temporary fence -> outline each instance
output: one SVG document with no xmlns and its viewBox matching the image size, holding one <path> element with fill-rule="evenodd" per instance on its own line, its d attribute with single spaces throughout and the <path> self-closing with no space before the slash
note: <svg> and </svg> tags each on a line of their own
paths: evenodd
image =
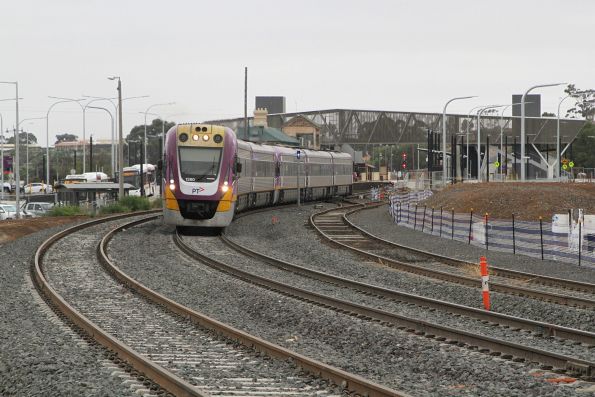
<svg viewBox="0 0 595 397">
<path fill-rule="evenodd" d="M 510 220 L 493 219 L 487 214 L 468 213 L 464 214 L 454 212 L 452 208 L 431 208 L 417 203 L 431 195 L 430 191 L 391 194 L 389 202 L 389 213 L 398 225 L 408 227 L 425 233 L 455 240 L 490 250 L 500 251 L 583 265 L 595 265 L 595 216 L 583 216 L 582 211 L 578 214 L 577 220 L 573 220 L 573 213 L 556 215 L 552 220 L 546 221 L 540 218 L 538 222 L 518 221 L 512 213 Z"/>
</svg>

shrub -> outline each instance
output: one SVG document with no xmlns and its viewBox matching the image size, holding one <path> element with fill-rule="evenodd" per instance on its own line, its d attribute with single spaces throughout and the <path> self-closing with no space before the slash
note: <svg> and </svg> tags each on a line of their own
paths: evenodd
<svg viewBox="0 0 595 397">
<path fill-rule="evenodd" d="M 79 206 L 56 206 L 51 209 L 48 213 L 49 216 L 70 216 L 85 215 L 84 213 Z"/>
<path fill-rule="evenodd" d="M 129 208 L 124 206 L 119 203 L 116 203 L 101 207 L 100 206 L 99 213 L 102 214 L 109 214 L 120 213 L 129 211 Z"/>
<path fill-rule="evenodd" d="M 119 200 L 118 204 L 127 208 L 131 211 L 148 210 L 150 209 L 150 203 L 148 199 L 144 197 L 132 196 L 126 196 Z"/>
</svg>

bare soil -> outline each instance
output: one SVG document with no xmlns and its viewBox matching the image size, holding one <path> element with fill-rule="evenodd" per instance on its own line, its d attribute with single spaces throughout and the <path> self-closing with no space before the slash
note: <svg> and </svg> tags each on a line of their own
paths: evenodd
<svg viewBox="0 0 595 397">
<path fill-rule="evenodd" d="M 456 184 L 438 192 L 421 204 L 429 207 L 454 209 L 455 213 L 468 213 L 472 210 L 478 214 L 488 213 L 490 218 L 503 219 L 509 219 L 514 212 L 516 220 L 538 221 L 540 216 L 544 219 L 551 219 L 553 214 L 566 212 L 570 209 L 582 208 L 586 214 L 595 214 L 595 184 L 583 183 L 481 183 L 475 184 L 470 183 L 466 184 Z"/>
<path fill-rule="evenodd" d="M 11 220 L 6 220 L 0 221 L 0 244 L 8 242 L 40 230 L 74 222 L 89 218 L 86 216 L 64 216 L 62 217 L 45 217 Z"/>
<path fill-rule="evenodd" d="M 455 184 L 441 191 L 435 192 L 433 196 L 421 203 L 429 207 L 453 209 L 457 213 L 468 213 L 472 210 L 478 214 L 488 213 L 491 218 L 502 219 L 509 219 L 513 212 L 517 220 L 537 221 L 541 215 L 545 219 L 550 219 L 553 214 L 566 212 L 570 209 L 583 208 L 587 214 L 595 214 L 595 184 L 579 183 L 481 183 L 477 184 Z M 0 244 L 16 239 L 43 229 L 74 222 L 89 218 L 85 216 L 76 216 L 72 217 L 45 217 L 15 220 L 0 221 Z"/>
</svg>

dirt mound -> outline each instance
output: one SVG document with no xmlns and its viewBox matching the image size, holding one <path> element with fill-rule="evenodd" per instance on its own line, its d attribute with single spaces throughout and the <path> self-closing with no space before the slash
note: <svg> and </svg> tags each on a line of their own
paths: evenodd
<svg viewBox="0 0 595 397">
<path fill-rule="evenodd" d="M 65 217 L 44 217 L 13 220 L 6 220 L 0 221 L 0 244 L 17 239 L 23 236 L 33 233 L 42 229 L 50 228 L 56 226 L 69 223 L 88 218 L 84 216 L 77 216 L 69 217 L 63 216 Z"/>
<path fill-rule="evenodd" d="M 453 209 L 457 213 L 469 213 L 472 208 L 474 213 L 481 214 L 489 213 L 491 218 L 504 219 L 510 219 L 512 212 L 518 220 L 537 221 L 541 215 L 545 219 L 550 219 L 553 214 L 566 212 L 570 209 L 583 208 L 587 214 L 595 214 L 595 185 L 584 183 L 480 183 L 476 184 L 468 183 L 466 184 L 455 184 L 439 192 L 435 192 L 433 196 L 421 203 L 429 207 Z"/>
</svg>

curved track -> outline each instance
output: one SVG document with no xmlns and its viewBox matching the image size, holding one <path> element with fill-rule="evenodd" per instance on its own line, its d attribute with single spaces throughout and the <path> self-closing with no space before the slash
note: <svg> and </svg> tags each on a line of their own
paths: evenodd
<svg viewBox="0 0 595 397">
<path fill-rule="evenodd" d="M 257 253 L 222 236 L 223 241 L 238 252 L 279 268 L 314 279 L 360 291 L 365 294 L 391 298 L 395 301 L 418 305 L 428 317 L 438 309 L 447 311 L 454 316 L 463 316 L 473 317 L 472 321 L 481 322 L 488 327 L 504 324 L 504 328 L 515 327 L 532 330 L 537 335 L 545 335 L 549 333 L 575 340 L 584 358 L 557 353 L 554 348 L 549 351 L 465 330 L 419 318 L 411 317 L 356 303 L 352 303 L 352 299 L 341 299 L 316 292 L 320 288 L 312 287 L 314 291 L 298 287 L 241 269 L 233 264 L 239 261 L 226 253 L 209 246 L 198 249 L 187 242 L 184 237 L 176 233 L 175 242 L 184 253 L 213 268 L 254 284 L 309 302 L 362 318 L 379 322 L 388 326 L 395 326 L 429 338 L 435 338 L 439 341 L 466 345 L 484 352 L 520 361 L 540 362 L 546 368 L 555 368 L 588 378 L 592 377 L 595 364 L 589 347 L 595 342 L 595 334 L 587 332 L 483 311 L 380 288 L 313 271 Z M 225 263 L 215 258 L 210 252 L 218 251 L 220 256 L 226 258 Z M 545 340 L 544 345 L 554 345 L 553 341 Z"/>
<path fill-rule="evenodd" d="M 315 393 L 322 396 L 328 394 L 328 389 L 300 389 L 294 385 L 304 384 L 304 379 L 295 376 L 295 369 L 279 370 L 285 363 L 269 369 L 270 377 L 262 376 L 269 364 L 253 352 L 252 349 L 283 360 L 292 360 L 296 366 L 318 377 L 330 380 L 344 389 L 364 395 L 375 396 L 404 396 L 405 394 L 368 381 L 360 377 L 305 357 L 235 329 L 178 304 L 145 287 L 121 272 L 106 254 L 107 244 L 118 232 L 157 217 L 151 215 L 120 225 L 106 234 L 104 222 L 119 221 L 127 216 L 123 215 L 93 221 L 68 229 L 51 237 L 38 248 L 32 270 L 37 286 L 53 304 L 80 328 L 100 343 L 115 352 L 123 367 L 132 368 L 153 380 L 157 385 L 146 382 L 156 392 L 160 387 L 178 396 L 200 396 L 211 391 L 220 394 L 235 394 L 240 390 L 252 395 L 288 394 L 297 395 Z M 71 261 L 65 261 L 63 256 L 73 254 L 64 251 L 73 245 L 83 247 L 73 268 Z M 214 367 L 218 369 L 216 378 L 204 379 L 194 367 Z M 88 250 L 95 251 L 95 243 L 98 260 L 118 281 L 106 276 Z M 96 236 L 104 233 L 103 239 Z M 218 379 L 227 376 L 224 382 Z"/>
<path fill-rule="evenodd" d="M 346 218 L 348 214 L 370 207 L 361 206 L 357 208 L 347 207 L 323 211 L 311 216 L 309 224 L 329 242 L 355 252 L 380 263 L 400 270 L 433 278 L 478 288 L 482 287 L 480 277 L 470 277 L 468 273 L 473 273 L 479 268 L 476 264 L 396 244 L 373 235 L 358 227 Z M 494 291 L 533 298 L 564 305 L 595 309 L 595 285 L 587 283 L 554 278 L 504 269 L 491 266 L 490 271 L 490 289 Z"/>
</svg>

